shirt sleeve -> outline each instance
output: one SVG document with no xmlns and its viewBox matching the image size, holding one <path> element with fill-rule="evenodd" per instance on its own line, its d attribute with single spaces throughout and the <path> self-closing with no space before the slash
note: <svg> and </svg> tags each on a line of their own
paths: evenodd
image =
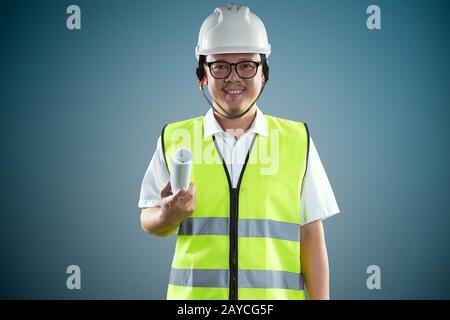
<svg viewBox="0 0 450 320">
<path fill-rule="evenodd" d="M 144 176 L 141 186 L 140 195 L 138 205 L 139 208 L 154 207 L 160 205 L 160 190 L 162 189 L 169 179 L 169 173 L 165 161 L 161 141 L 161 137 L 159 137 L 157 141 L 157 146 L 156 150 L 153 155 L 149 165 Z"/>
<path fill-rule="evenodd" d="M 325 219 L 340 212 L 332 189 L 328 178 L 323 166 L 317 150 L 310 136 L 310 143 L 307 167 L 303 183 L 300 200 L 301 221 L 301 225 L 320 219 Z"/>
</svg>

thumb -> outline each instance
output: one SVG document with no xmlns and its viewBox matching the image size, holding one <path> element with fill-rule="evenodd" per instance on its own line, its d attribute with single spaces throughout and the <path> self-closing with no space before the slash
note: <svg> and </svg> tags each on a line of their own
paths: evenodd
<svg viewBox="0 0 450 320">
<path fill-rule="evenodd" d="M 164 198 L 165 198 L 171 195 L 172 193 L 170 181 L 170 179 L 162 189 L 161 188 L 160 195 L 161 199 Z"/>
</svg>

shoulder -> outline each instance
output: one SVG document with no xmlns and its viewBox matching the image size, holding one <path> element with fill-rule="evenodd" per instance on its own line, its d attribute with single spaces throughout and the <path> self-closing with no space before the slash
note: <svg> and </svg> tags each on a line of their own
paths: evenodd
<svg viewBox="0 0 450 320">
<path fill-rule="evenodd" d="M 198 116 L 182 120 L 175 121 L 167 124 L 163 127 L 162 131 L 162 135 L 163 135 L 166 129 L 173 129 L 183 127 L 188 127 L 192 126 L 197 123 L 203 123 L 204 115 L 199 115 L 201 116 Z"/>
<path fill-rule="evenodd" d="M 297 121 L 274 116 L 265 114 L 269 127 L 269 129 L 282 129 L 290 131 L 289 134 L 292 131 L 296 132 L 300 134 L 305 134 L 308 138 L 309 136 L 309 129 L 307 123 L 303 121 Z"/>
</svg>

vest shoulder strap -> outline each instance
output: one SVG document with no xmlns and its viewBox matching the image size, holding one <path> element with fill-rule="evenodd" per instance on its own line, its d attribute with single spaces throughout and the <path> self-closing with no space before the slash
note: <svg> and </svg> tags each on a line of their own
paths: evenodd
<svg viewBox="0 0 450 320">
<path fill-rule="evenodd" d="M 306 122 L 300 122 L 292 120 L 280 118 L 265 114 L 265 116 L 268 122 L 269 128 L 269 135 L 270 133 L 270 129 L 284 129 L 279 131 L 290 137 L 298 136 L 299 137 L 303 137 L 306 141 L 307 146 L 306 155 L 306 162 L 305 171 L 303 179 L 306 173 L 308 166 L 309 153 L 310 145 L 310 132 L 308 126 Z"/>
<path fill-rule="evenodd" d="M 173 132 L 173 130 L 175 130 L 179 128 L 189 128 L 194 125 L 195 122 L 201 121 L 203 124 L 204 115 L 200 115 L 202 116 L 199 116 L 183 120 L 174 122 L 164 125 L 161 132 L 161 139 L 162 149 L 166 166 L 166 167 L 168 171 L 169 172 L 168 162 L 166 158 L 166 143 L 165 139 L 167 131 L 168 132 Z"/>
</svg>

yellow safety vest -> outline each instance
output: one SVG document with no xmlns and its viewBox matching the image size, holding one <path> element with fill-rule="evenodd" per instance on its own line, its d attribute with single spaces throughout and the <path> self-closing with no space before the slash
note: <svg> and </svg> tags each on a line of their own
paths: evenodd
<svg viewBox="0 0 450 320">
<path fill-rule="evenodd" d="M 166 164 L 170 164 L 174 151 L 181 146 L 192 149 L 193 161 L 191 180 L 196 186 L 196 207 L 193 213 L 180 224 L 168 287 L 167 298 L 176 300 L 193 299 L 209 300 L 218 299 L 242 300 L 257 299 L 305 299 L 304 282 L 301 272 L 300 251 L 300 197 L 303 179 L 306 171 L 309 147 L 309 134 L 306 124 L 265 115 L 268 126 L 268 136 L 255 135 L 240 176 L 237 188 L 233 188 L 227 168 L 218 150 L 214 136 L 204 137 L 204 116 L 168 124 L 164 128 L 161 135 Z M 172 165 L 167 165 L 169 173 Z"/>
</svg>

